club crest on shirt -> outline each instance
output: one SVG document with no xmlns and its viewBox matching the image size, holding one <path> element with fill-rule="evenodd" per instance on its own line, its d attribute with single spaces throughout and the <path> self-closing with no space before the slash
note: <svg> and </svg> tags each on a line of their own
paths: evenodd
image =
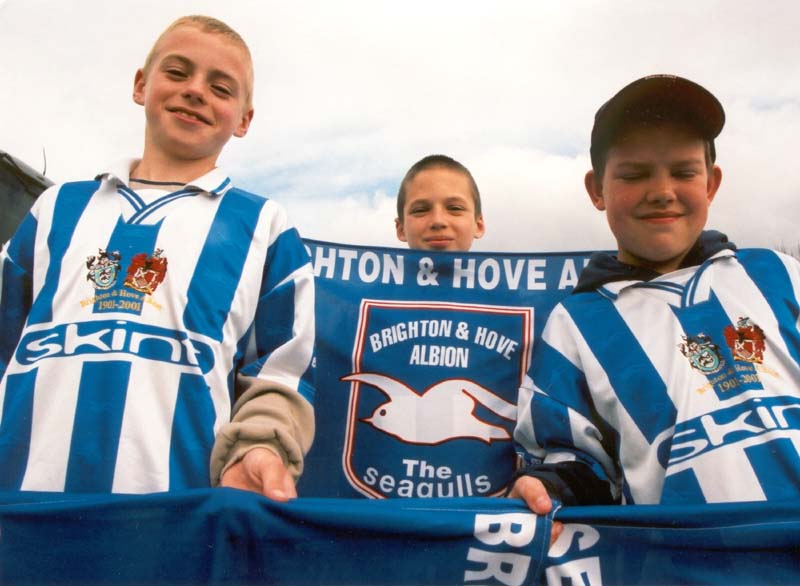
<svg viewBox="0 0 800 586">
<path fill-rule="evenodd" d="M 512 437 L 516 413 L 517 391 L 529 365 L 532 335 L 533 309 L 439 302 L 410 302 L 363 300 L 361 305 L 351 371 L 340 374 L 340 380 L 348 385 L 350 399 L 344 440 L 343 467 L 348 482 L 358 491 L 373 498 L 487 496 L 501 493 L 513 472 L 516 458 Z"/>
<path fill-rule="evenodd" d="M 91 282 L 94 288 L 100 290 L 105 290 L 114 286 L 116 282 L 121 269 L 120 261 L 121 257 L 120 253 L 117 251 L 108 252 L 103 249 L 98 249 L 98 254 L 87 257 L 86 266 L 88 270 L 86 279 Z"/>
<path fill-rule="evenodd" d="M 726 343 L 719 345 L 713 342 L 710 336 L 704 333 L 684 336 L 683 343 L 679 345 L 680 350 L 689 361 L 692 367 L 706 375 L 707 382 L 697 392 L 713 389 L 720 399 L 730 398 L 749 390 L 763 388 L 760 372 L 776 375 L 773 369 L 766 368 L 763 364 L 766 343 L 766 337 L 762 329 L 747 317 L 740 317 L 735 325 L 730 324 L 720 329 Z"/>
<path fill-rule="evenodd" d="M 681 352 L 689 361 L 692 367 L 707 375 L 711 375 L 720 371 L 725 364 L 718 347 L 707 334 L 701 333 L 694 336 L 682 336 L 683 340 L 678 346 Z"/>
<path fill-rule="evenodd" d="M 766 346 L 766 337 L 762 329 L 747 317 L 740 317 L 735 327 L 731 324 L 724 329 L 724 334 L 726 342 L 732 353 L 735 360 L 760 364 L 763 362 L 763 357 Z"/>
<path fill-rule="evenodd" d="M 124 283 L 125 287 L 150 295 L 154 292 L 160 283 L 164 280 L 167 270 L 167 259 L 163 255 L 163 249 L 156 249 L 152 255 L 144 253 L 139 253 L 133 257 L 127 270 L 127 274 Z"/>
</svg>

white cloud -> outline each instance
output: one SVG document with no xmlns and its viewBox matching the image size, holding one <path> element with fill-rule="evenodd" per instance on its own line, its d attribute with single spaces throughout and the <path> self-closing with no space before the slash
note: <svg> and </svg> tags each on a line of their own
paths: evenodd
<svg viewBox="0 0 800 586">
<path fill-rule="evenodd" d="M 588 162 L 588 137 L 595 109 L 622 85 L 641 75 L 659 71 L 686 75 L 713 90 L 726 107 L 729 121 L 718 144 L 725 177 L 710 218 L 742 245 L 795 243 L 800 183 L 793 157 L 800 139 L 800 79 L 795 72 L 800 55 L 794 28 L 800 9 L 792 0 L 766 3 L 674 0 L 528 2 L 523 0 L 475 1 L 311 0 L 292 3 L 274 1 L 122 0 L 107 4 L 94 0 L 8 0 L 0 5 L 0 64 L 5 90 L 0 97 L 0 147 L 41 169 L 44 147 L 50 176 L 60 180 L 88 177 L 104 162 L 140 151 L 144 115 L 129 99 L 133 75 L 158 33 L 178 15 L 200 12 L 218 16 L 239 30 L 251 45 L 256 69 L 256 117 L 247 138 L 230 142 L 220 162 L 249 189 L 269 194 L 285 204 L 305 237 L 363 244 L 401 245 L 394 237 L 394 193 L 404 172 L 415 160 L 434 151 L 450 154 L 471 168 L 483 192 L 488 231 L 476 250 L 574 250 L 613 247 L 602 216 L 591 207 L 581 185 Z"/>
</svg>

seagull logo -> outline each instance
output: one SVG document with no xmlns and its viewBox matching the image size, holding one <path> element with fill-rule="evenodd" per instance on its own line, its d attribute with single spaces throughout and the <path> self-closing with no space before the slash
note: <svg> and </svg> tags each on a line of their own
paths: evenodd
<svg viewBox="0 0 800 586">
<path fill-rule="evenodd" d="M 467 438 L 476 439 L 489 444 L 493 441 L 509 441 L 512 437 L 504 427 L 488 423 L 478 418 L 474 411 L 479 405 L 510 421 L 516 420 L 516 406 L 476 383 L 466 379 L 450 379 L 439 382 L 429 387 L 421 394 L 396 379 L 376 373 L 354 373 L 341 378 L 341 380 L 371 385 L 383 393 L 389 400 L 377 406 L 370 416 L 360 420 L 406 443 L 425 445 L 436 445 L 450 440 Z"/>
</svg>

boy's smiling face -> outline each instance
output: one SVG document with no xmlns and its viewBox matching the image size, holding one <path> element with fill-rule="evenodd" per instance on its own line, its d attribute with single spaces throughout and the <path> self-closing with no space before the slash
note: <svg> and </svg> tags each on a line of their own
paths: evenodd
<svg viewBox="0 0 800 586">
<path fill-rule="evenodd" d="M 482 236 L 484 232 L 484 224 L 481 215 L 477 216 L 470 182 L 465 174 L 445 167 L 432 167 L 419 172 L 407 186 L 405 203 L 403 207 L 403 217 L 396 219 L 396 228 L 398 239 L 408 243 L 410 249 L 450 251 L 468 251 L 474 239 Z"/>
<path fill-rule="evenodd" d="M 146 121 L 145 150 L 157 153 L 166 159 L 184 161 L 196 161 L 207 160 L 213 168 L 220 152 L 231 136 L 240 137 L 246 135 L 253 113 L 249 102 L 251 78 L 251 66 L 249 58 L 243 49 L 223 35 L 205 32 L 195 26 L 188 25 L 175 28 L 163 37 L 156 48 L 155 57 L 147 71 L 137 70 L 134 86 L 134 101 L 145 107 Z"/>
<path fill-rule="evenodd" d="M 606 211 L 608 223 L 617 240 L 619 260 L 628 264 L 647 267 L 663 274 L 677 269 L 705 226 L 709 208 L 721 181 L 721 170 L 716 166 L 709 167 L 706 161 L 705 142 L 686 129 L 671 125 L 630 129 L 608 152 L 603 177 L 597 181 L 592 170 L 587 174 L 585 183 L 593 204 L 597 209 Z"/>
</svg>

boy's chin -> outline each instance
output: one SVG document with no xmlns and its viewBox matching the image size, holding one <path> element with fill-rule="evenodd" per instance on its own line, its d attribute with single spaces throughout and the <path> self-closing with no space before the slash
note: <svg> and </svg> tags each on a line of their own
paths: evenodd
<svg viewBox="0 0 800 586">
<path fill-rule="evenodd" d="M 671 252 L 662 254 L 646 253 L 640 256 L 636 256 L 631 259 L 633 261 L 627 261 L 627 263 L 632 265 L 650 269 L 663 274 L 677 269 L 686 253 L 682 251 L 678 253 Z"/>
</svg>

